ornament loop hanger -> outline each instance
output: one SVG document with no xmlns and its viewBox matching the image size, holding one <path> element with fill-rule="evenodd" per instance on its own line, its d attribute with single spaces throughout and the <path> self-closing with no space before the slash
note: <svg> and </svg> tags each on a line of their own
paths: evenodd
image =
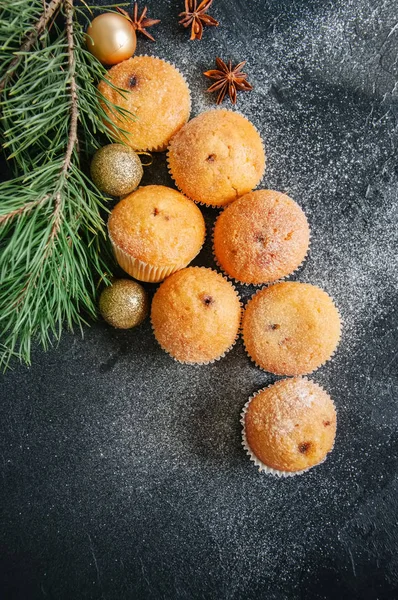
<svg viewBox="0 0 398 600">
<path fill-rule="evenodd" d="M 141 151 L 136 153 L 140 156 L 142 155 L 150 157 L 149 158 L 149 162 L 145 163 L 141 161 L 142 165 L 145 167 L 152 165 L 153 161 L 153 157 L 151 153 L 149 152 L 143 151 Z"/>
</svg>

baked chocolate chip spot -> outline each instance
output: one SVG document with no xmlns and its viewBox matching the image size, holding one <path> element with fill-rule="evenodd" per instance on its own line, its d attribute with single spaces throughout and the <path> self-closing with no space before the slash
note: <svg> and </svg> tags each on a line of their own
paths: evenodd
<svg viewBox="0 0 398 600">
<path fill-rule="evenodd" d="M 158 216 L 161 212 L 157 207 L 155 207 L 152 212 L 153 217 L 154 216 Z M 170 220 L 170 216 L 168 214 L 164 213 L 163 213 L 162 217 L 163 215 L 164 220 L 168 221 Z"/>
<path fill-rule="evenodd" d="M 215 154 L 211 154 L 207 157 L 206 161 L 211 163 L 215 161 L 216 157 L 216 155 Z"/>
<path fill-rule="evenodd" d="M 324 428 L 325 427 L 326 427 L 330 426 L 331 422 L 329 421 L 323 421 Z"/>
<path fill-rule="evenodd" d="M 306 454 L 310 451 L 312 444 L 311 442 L 303 442 L 298 445 L 298 449 L 300 453 L 305 454 Z"/>
<path fill-rule="evenodd" d="M 214 298 L 210 295 L 206 295 L 208 294 L 204 295 L 203 295 L 201 299 L 203 303 L 206 307 L 208 307 L 212 306 L 215 302 Z"/>
<path fill-rule="evenodd" d="M 255 241 L 263 245 L 267 244 L 266 243 L 266 238 L 262 233 L 259 233 L 255 234 Z"/>
<path fill-rule="evenodd" d="M 280 324 L 270 324 L 269 327 L 270 330 L 277 330 L 281 328 Z"/>
<path fill-rule="evenodd" d="M 137 77 L 135 75 L 131 75 L 129 78 L 128 82 L 128 86 L 130 89 L 134 88 L 137 84 Z"/>
</svg>

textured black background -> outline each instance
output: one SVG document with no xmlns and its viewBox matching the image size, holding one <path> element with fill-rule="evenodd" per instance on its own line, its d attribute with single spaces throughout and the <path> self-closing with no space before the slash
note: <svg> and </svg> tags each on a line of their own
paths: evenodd
<svg viewBox="0 0 398 600">
<path fill-rule="evenodd" d="M 239 413 L 248 396 L 275 379 L 254 367 L 245 355 L 241 342 L 220 362 L 206 367 L 189 367 L 175 363 L 157 347 L 148 323 L 133 331 L 119 333 L 100 322 L 85 330 L 84 336 L 65 334 L 59 346 L 44 354 L 37 348 L 31 369 L 17 365 L 1 379 L 0 428 L 1 519 L 0 540 L 0 598 L 15 599 L 259 599 L 398 599 L 398 539 L 397 290 L 397 164 L 396 143 L 398 30 L 396 0 L 301 1 L 215 0 L 211 13 L 222 22 L 218 29 L 206 29 L 203 42 L 190 42 L 188 33 L 176 24 L 182 2 L 149 0 L 150 15 L 163 20 L 153 31 L 157 44 L 139 38 L 138 53 L 151 53 L 174 62 L 188 78 L 193 98 L 193 115 L 213 105 L 201 72 L 212 67 L 216 55 L 238 61 L 245 59 L 255 92 L 240 95 L 239 109 L 258 126 L 266 145 L 269 165 L 262 185 L 288 192 L 304 207 L 312 227 L 312 252 L 296 278 L 323 286 L 336 300 L 345 321 L 345 333 L 335 358 L 312 376 L 332 394 L 338 410 L 338 431 L 335 449 L 323 465 L 302 476 L 280 480 L 258 473 L 241 449 Z M 171 184 L 162 155 L 146 173 L 144 183 Z M 195 264 L 213 265 L 209 241 Z M 210 232 L 216 211 L 204 210 Z M 245 300 L 254 290 L 241 288 Z"/>
</svg>

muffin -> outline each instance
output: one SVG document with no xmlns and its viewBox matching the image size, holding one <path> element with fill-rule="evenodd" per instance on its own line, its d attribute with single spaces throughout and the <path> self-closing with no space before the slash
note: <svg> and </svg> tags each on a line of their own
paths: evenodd
<svg viewBox="0 0 398 600">
<path fill-rule="evenodd" d="M 257 186 L 261 179 L 265 168 L 265 154 L 260 136 L 255 127 L 248 120 L 238 113 L 226 110 L 212 110 L 201 114 L 186 124 L 171 140 L 168 151 L 169 170 L 179 189 L 194 201 L 213 206 L 223 206 L 237 199 Z"/>
<path fill-rule="evenodd" d="M 320 288 L 306 283 L 292 282 L 281 282 L 261 290 L 248 302 L 243 318 L 242 328 L 244 344 L 247 352 L 256 365 L 265 370 L 280 375 L 301 375 L 310 373 L 330 359 L 340 341 L 341 325 L 338 311 L 329 295 Z"/>
<path fill-rule="evenodd" d="M 324 461 L 327 455 L 333 449 L 336 431 L 336 413 L 333 401 L 323 388 L 308 379 L 300 378 L 284 379 L 256 393 L 244 407 L 241 420 L 243 427 L 243 444 L 252 461 L 258 466 L 260 471 L 268 472 L 281 476 L 286 476 L 299 474 Z"/>
<path fill-rule="evenodd" d="M 110 120 L 126 132 L 122 139 L 135 150 L 162 151 L 166 148 L 170 139 L 188 120 L 191 106 L 190 93 L 187 83 L 177 68 L 165 61 L 155 57 L 145 56 L 135 56 L 116 65 L 109 70 L 105 79 L 98 86 L 99 92 L 108 100 L 133 114 L 135 119 L 128 116 L 124 118 L 121 114 L 110 110 L 103 101 L 102 106 Z M 123 90 L 123 95 L 119 92 L 116 88 Z"/>
<path fill-rule="evenodd" d="M 225 273 L 242 283 L 258 285 L 278 280 L 292 273 L 303 261 L 308 251 L 310 236 L 309 226 L 305 214 L 296 202 L 283 193 L 270 190 L 258 190 L 245 195 L 226 208 L 217 219 L 214 230 L 214 251 L 217 262 Z"/>
<path fill-rule="evenodd" d="M 121 267 L 135 279 L 150 282 L 159 282 L 172 273 L 187 266 L 199 252 L 203 244 L 205 236 L 205 224 L 201 212 L 195 204 L 177 191 L 164 186 L 151 185 L 142 187 L 126 197 L 117 204 L 112 211 L 108 223 L 108 232 L 116 259 Z"/>
<path fill-rule="evenodd" d="M 202 267 L 190 267 L 168 277 L 158 289 L 153 299 L 151 311 L 151 318 L 154 334 L 161 347 L 175 359 L 180 362 L 195 364 L 207 364 L 222 357 L 234 344 L 237 338 L 241 315 L 241 306 L 239 297 L 232 284 L 216 271 Z"/>
</svg>

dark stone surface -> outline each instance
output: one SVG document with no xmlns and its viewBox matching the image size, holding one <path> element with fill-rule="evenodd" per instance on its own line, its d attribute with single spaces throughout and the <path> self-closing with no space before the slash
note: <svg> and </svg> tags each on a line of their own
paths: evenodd
<svg viewBox="0 0 398 600">
<path fill-rule="evenodd" d="M 163 20 L 154 30 L 156 45 L 140 38 L 137 52 L 156 54 L 175 63 L 188 78 L 193 97 L 193 114 L 212 106 L 201 71 L 212 67 L 215 56 L 248 61 L 247 71 L 256 91 L 239 95 L 239 109 L 258 126 L 266 145 L 268 164 L 263 186 L 289 192 L 306 210 L 312 227 L 312 253 L 294 278 L 323 286 L 336 300 L 345 322 L 344 338 L 334 359 L 311 376 L 331 393 L 339 412 L 336 448 L 324 464 L 303 476 L 282 480 L 259 474 L 241 450 L 239 412 L 250 394 L 275 379 L 250 364 L 240 341 L 224 360 L 207 367 L 188 367 L 175 363 L 157 347 L 148 323 L 130 332 L 118 332 L 100 322 L 85 330 L 84 336 L 65 334 L 59 346 L 45 354 L 36 348 L 31 369 L 17 365 L 1 379 L 0 428 L 1 515 L 0 542 L 0 597 L 8 599 L 246 599 L 398 599 L 398 547 L 397 274 L 397 62 L 398 32 L 395 0 L 302 1 L 217 0 L 211 10 L 222 26 L 205 31 L 203 42 L 189 42 L 188 33 L 176 24 L 183 2 L 149 2 L 150 15 Z M 146 173 L 144 182 L 171 184 L 162 155 Z M 195 264 L 214 266 L 209 241 Z M 210 232 L 216 212 L 204 210 Z M 245 300 L 254 290 L 240 289 Z"/>
</svg>

